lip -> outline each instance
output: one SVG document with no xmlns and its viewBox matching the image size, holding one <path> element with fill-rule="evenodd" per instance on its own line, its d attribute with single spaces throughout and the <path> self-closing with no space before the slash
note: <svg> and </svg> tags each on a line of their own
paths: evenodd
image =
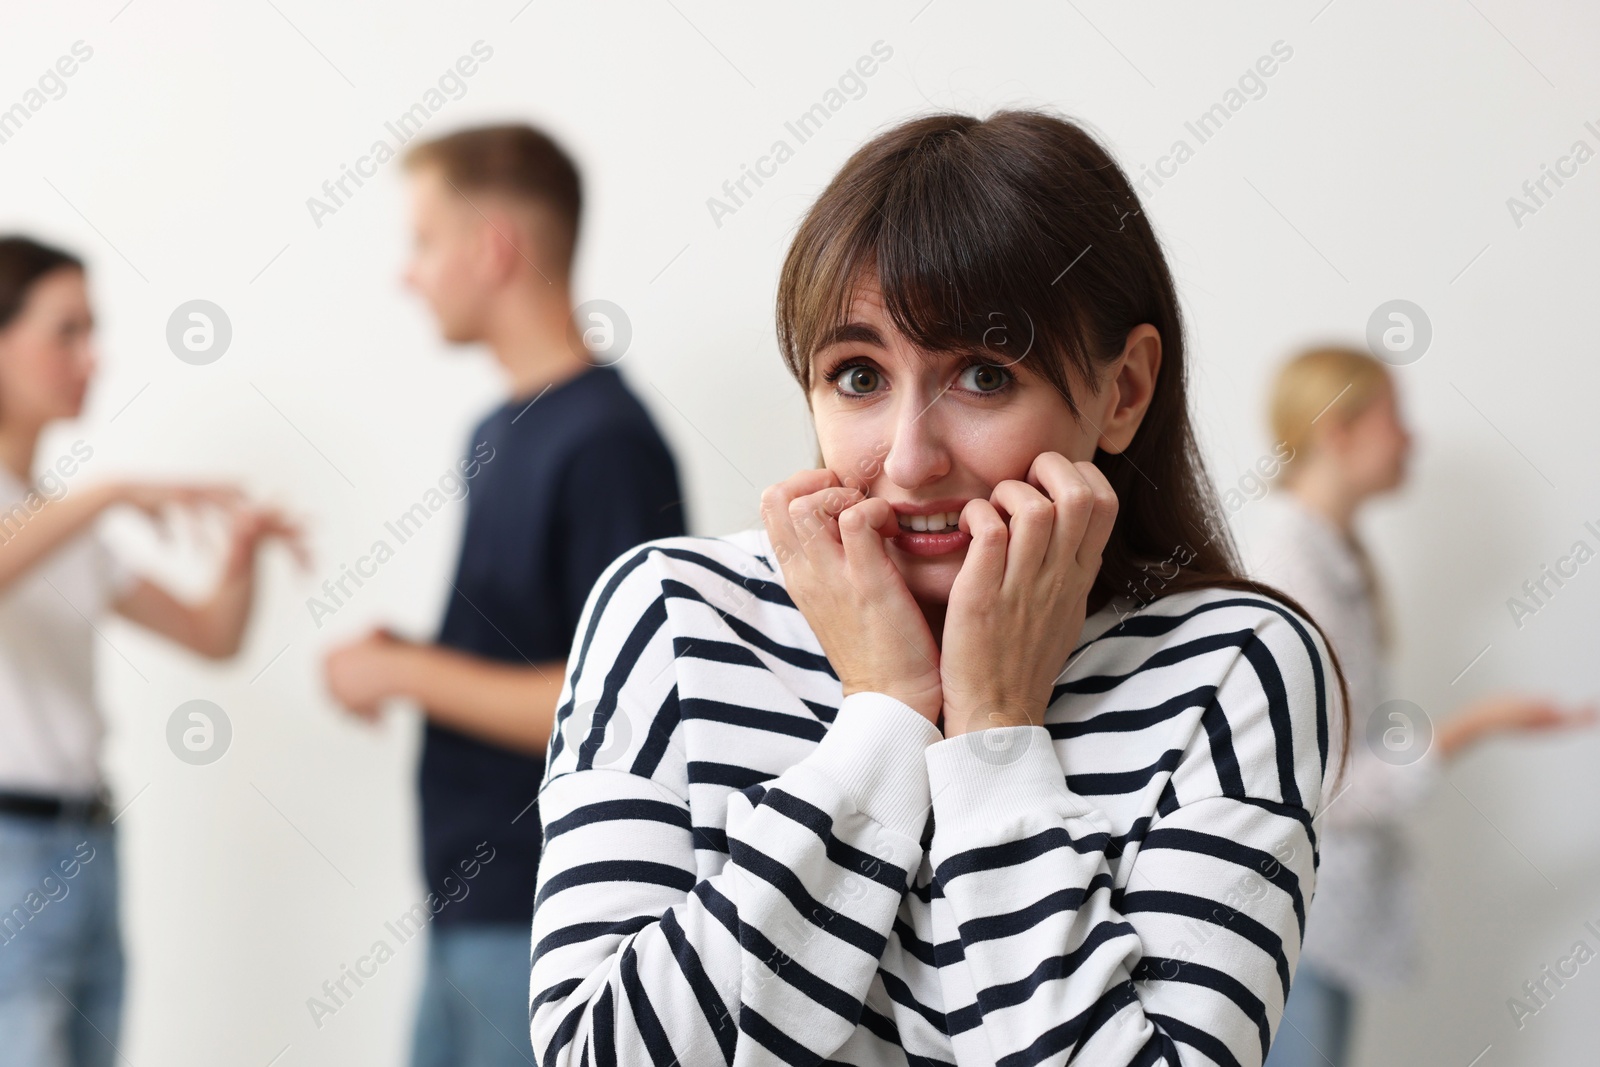
<svg viewBox="0 0 1600 1067">
<path fill-rule="evenodd" d="M 970 534 L 958 528 L 935 533 L 904 531 L 890 539 L 892 543 L 908 555 L 921 556 L 939 556 L 962 550 L 971 540 Z"/>
<path fill-rule="evenodd" d="M 903 530 L 889 540 L 908 556 L 940 556 L 960 551 L 971 541 L 971 535 L 956 526 L 939 532 L 919 532 Z M 897 517 L 959 512 L 963 509 L 969 498 L 948 498 L 915 504 L 892 504 Z"/>
</svg>

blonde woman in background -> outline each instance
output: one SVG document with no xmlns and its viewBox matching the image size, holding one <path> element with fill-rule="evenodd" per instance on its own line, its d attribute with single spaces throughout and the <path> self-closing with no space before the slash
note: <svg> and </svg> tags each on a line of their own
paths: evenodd
<svg viewBox="0 0 1600 1067">
<path fill-rule="evenodd" d="M 1246 557 L 1253 576 L 1298 598 L 1320 624 L 1337 650 L 1349 684 L 1351 741 L 1344 785 L 1321 817 L 1319 877 L 1294 984 L 1266 1067 L 1345 1065 L 1355 999 L 1361 991 L 1403 982 L 1414 974 L 1416 943 L 1405 820 L 1440 776 L 1442 765 L 1491 734 L 1594 722 L 1594 708 L 1570 711 L 1543 697 L 1505 696 L 1477 701 L 1436 723 L 1432 734 L 1401 706 L 1382 708 L 1390 696 L 1387 656 L 1392 645 L 1378 578 L 1355 527 L 1363 503 L 1402 485 L 1413 440 L 1400 415 L 1395 385 L 1385 364 L 1358 349 L 1316 348 L 1297 355 L 1280 370 L 1271 397 L 1271 430 L 1291 456 L 1272 493 L 1255 506 L 1245 529 Z M 1383 726 L 1370 723 L 1376 711 Z"/>
</svg>

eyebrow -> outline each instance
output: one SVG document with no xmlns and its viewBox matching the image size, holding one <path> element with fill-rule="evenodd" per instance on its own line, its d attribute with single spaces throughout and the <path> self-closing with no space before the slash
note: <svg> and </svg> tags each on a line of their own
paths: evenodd
<svg viewBox="0 0 1600 1067">
<path fill-rule="evenodd" d="M 882 337 L 874 327 L 860 322 L 848 322 L 832 329 L 823 336 L 818 347 L 819 351 L 836 344 L 847 343 L 862 343 L 879 347 L 885 347 Z"/>
</svg>

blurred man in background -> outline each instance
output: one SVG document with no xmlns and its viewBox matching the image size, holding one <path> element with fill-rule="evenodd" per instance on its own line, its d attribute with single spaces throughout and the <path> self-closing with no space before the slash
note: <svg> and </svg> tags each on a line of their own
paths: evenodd
<svg viewBox="0 0 1600 1067">
<path fill-rule="evenodd" d="M 436 642 L 410 642 L 381 629 L 331 652 L 325 665 L 329 689 L 348 710 L 371 719 L 390 697 L 413 699 L 427 716 L 420 773 L 422 849 L 426 889 L 441 896 L 470 877 L 470 891 L 436 911 L 411 1062 L 418 1067 L 532 1063 L 528 1026 L 529 937 L 541 832 L 536 796 L 569 651 L 584 602 L 604 567 L 637 543 L 685 532 L 675 461 L 648 415 L 610 362 L 621 355 L 589 350 L 573 321 L 570 280 L 581 211 L 580 178 L 572 161 L 549 137 L 525 125 L 467 129 L 416 147 L 406 156 L 415 246 L 406 281 L 428 303 L 446 340 L 486 345 L 507 377 L 510 397 L 476 426 L 462 471 L 471 470 L 465 527 L 452 595 Z"/>
</svg>

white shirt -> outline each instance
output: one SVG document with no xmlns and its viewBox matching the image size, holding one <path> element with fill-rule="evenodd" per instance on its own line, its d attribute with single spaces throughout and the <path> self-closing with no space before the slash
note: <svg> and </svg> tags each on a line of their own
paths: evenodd
<svg viewBox="0 0 1600 1067">
<path fill-rule="evenodd" d="M 1388 666 L 1380 646 L 1377 616 L 1356 552 L 1331 520 L 1309 509 L 1291 491 L 1278 490 L 1254 504 L 1241 517 L 1241 543 L 1250 575 L 1296 599 L 1323 629 L 1338 656 L 1350 690 L 1351 727 L 1348 769 L 1319 825 L 1321 860 L 1316 897 L 1308 921 L 1303 957 L 1351 988 L 1381 987 L 1403 982 L 1416 972 L 1416 901 L 1411 859 L 1415 846 L 1407 840 L 1406 820 L 1439 776 L 1438 756 L 1431 746 L 1414 762 L 1395 764 L 1378 757 L 1384 731 L 1394 722 L 1386 717 L 1369 738 L 1372 713 L 1392 696 Z"/>
<path fill-rule="evenodd" d="M 118 563 L 96 531 L 80 533 L 0 592 L 0 790 L 77 797 L 93 795 L 101 785 L 100 754 L 104 723 L 94 696 L 94 645 L 99 639 L 93 626 L 113 601 L 132 589 L 138 576 Z M 0 465 L 0 551 L 46 499 Z"/>
<path fill-rule="evenodd" d="M 539 801 L 544 836 L 532 927 L 531 1034 L 538 1061 L 547 1066 L 828 1062 L 860 1065 L 1226 1063 L 1261 1065 L 1281 1017 L 1316 877 L 1311 839 L 1338 699 L 1326 648 L 1305 619 L 1268 596 L 1207 587 L 1137 605 L 1127 597 L 1088 617 L 1039 725 L 1000 727 L 948 738 L 915 710 L 883 693 L 843 691 L 808 622 L 792 603 L 764 530 L 723 537 L 668 537 L 631 550 L 608 567 L 588 597 L 569 662 Z"/>
</svg>

